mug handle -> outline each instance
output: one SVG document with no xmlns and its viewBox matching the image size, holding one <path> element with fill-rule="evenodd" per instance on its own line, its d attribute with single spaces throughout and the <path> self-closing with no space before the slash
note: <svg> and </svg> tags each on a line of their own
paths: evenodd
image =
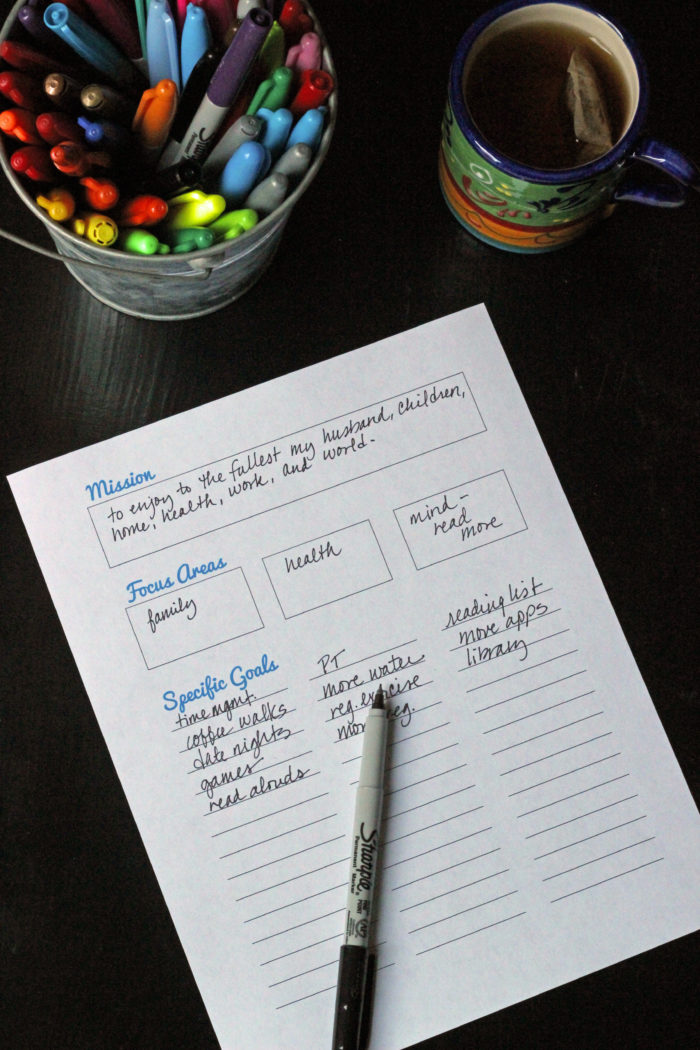
<svg viewBox="0 0 700 1050">
<path fill-rule="evenodd" d="M 626 175 L 616 189 L 613 197 L 614 201 L 628 201 L 662 207 L 678 207 L 685 203 L 689 187 L 700 191 L 700 169 L 685 155 L 662 142 L 647 137 L 640 140 L 631 155 L 631 160 L 640 161 L 651 165 L 670 177 L 669 181 L 655 185 L 650 185 L 635 177 L 633 173 Z"/>
</svg>

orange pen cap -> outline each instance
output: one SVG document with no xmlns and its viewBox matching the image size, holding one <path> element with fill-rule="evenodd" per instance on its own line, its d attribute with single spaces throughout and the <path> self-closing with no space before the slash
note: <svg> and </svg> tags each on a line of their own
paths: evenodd
<svg viewBox="0 0 700 1050">
<path fill-rule="evenodd" d="M 178 104 L 178 93 L 176 83 L 169 79 L 162 79 L 154 87 L 146 89 L 142 95 L 132 122 L 132 130 L 136 135 L 142 147 L 149 150 L 161 149 L 166 143 Z"/>
</svg>

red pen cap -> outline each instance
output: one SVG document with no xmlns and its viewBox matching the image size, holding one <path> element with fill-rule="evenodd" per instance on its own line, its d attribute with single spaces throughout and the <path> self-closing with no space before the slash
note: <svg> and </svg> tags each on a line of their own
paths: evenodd
<svg viewBox="0 0 700 1050">
<path fill-rule="evenodd" d="M 90 207 L 100 211 L 107 211 L 118 203 L 120 194 L 117 186 L 112 180 L 88 176 L 80 179 L 80 184 L 84 189 L 86 202 Z"/>
<path fill-rule="evenodd" d="M 32 77 L 25 73 L 13 71 L 2 71 L 0 75 L 0 92 L 17 106 L 28 109 L 34 112 L 39 112 L 44 108 L 46 100 L 42 90 L 41 84 L 37 83 Z"/>
<path fill-rule="evenodd" d="M 334 81 L 330 74 L 322 70 L 307 70 L 302 72 L 300 79 L 300 85 L 297 93 L 289 107 L 294 116 L 298 117 L 310 109 L 316 108 L 324 103 L 334 88 Z"/>
<path fill-rule="evenodd" d="M 14 171 L 35 181 L 52 182 L 56 180 L 56 170 L 51 160 L 48 148 L 40 145 L 27 145 L 20 148 L 13 153 L 10 159 L 10 165 Z"/>
<path fill-rule="evenodd" d="M 284 32 L 287 44 L 296 43 L 303 34 L 314 29 L 314 24 L 303 3 L 298 0 L 286 0 L 281 9 L 278 21 Z"/>
<path fill-rule="evenodd" d="M 0 57 L 14 68 L 25 72 L 34 73 L 44 76 L 53 71 L 72 73 L 76 71 L 76 66 L 63 62 L 32 47 L 5 39 L 0 45 Z"/>
<path fill-rule="evenodd" d="M 46 112 L 36 116 L 36 129 L 43 140 L 53 146 L 64 141 L 84 143 L 84 136 L 82 130 L 75 120 L 64 113 L 58 112 Z"/>
<path fill-rule="evenodd" d="M 61 142 L 50 149 L 50 157 L 54 165 L 61 173 L 78 177 L 86 175 L 95 167 L 109 167 L 111 163 L 111 157 L 106 153 L 101 151 L 89 152 L 80 145 L 72 142 Z"/>
<path fill-rule="evenodd" d="M 118 224 L 129 227 L 140 226 L 148 227 L 156 224 L 164 219 L 168 212 L 168 204 L 162 198 L 152 195 L 139 195 L 124 202 L 118 216 Z"/>
<path fill-rule="evenodd" d="M 12 108 L 0 112 L 0 130 L 7 135 L 12 137 L 25 144 L 39 144 L 43 141 L 37 132 L 34 115 L 28 110 L 20 108 Z"/>
</svg>

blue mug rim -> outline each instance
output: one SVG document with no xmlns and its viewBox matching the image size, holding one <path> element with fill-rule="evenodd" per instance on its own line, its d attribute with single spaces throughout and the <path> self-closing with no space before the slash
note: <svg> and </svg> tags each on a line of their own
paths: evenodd
<svg viewBox="0 0 700 1050">
<path fill-rule="evenodd" d="M 527 182 L 545 184 L 558 184 L 574 181 L 582 181 L 607 172 L 626 159 L 641 133 L 646 117 L 649 93 L 646 64 L 635 41 L 622 26 L 595 8 L 575 0 L 507 0 L 507 2 L 489 10 L 477 19 L 461 38 L 454 57 L 450 74 L 450 101 L 458 126 L 469 142 L 484 159 L 509 175 Z M 487 27 L 504 15 L 518 9 L 534 6 L 543 6 L 551 4 L 580 9 L 602 20 L 616 33 L 632 56 L 639 81 L 639 96 L 635 112 L 628 128 L 611 150 L 595 160 L 583 165 L 566 169 L 538 169 L 522 164 L 494 148 L 480 132 L 470 115 L 463 96 L 462 85 L 463 71 L 468 53 L 476 40 Z"/>
</svg>

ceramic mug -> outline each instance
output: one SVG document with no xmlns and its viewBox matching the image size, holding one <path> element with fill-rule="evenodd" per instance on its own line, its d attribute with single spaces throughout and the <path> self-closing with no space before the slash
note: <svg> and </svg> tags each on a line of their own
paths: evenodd
<svg viewBox="0 0 700 1050">
<path fill-rule="evenodd" d="M 538 253 L 562 247 L 584 233 L 594 222 L 610 213 L 617 200 L 665 206 L 677 206 L 685 202 L 689 186 L 700 186 L 699 170 L 689 159 L 667 145 L 643 135 L 648 103 L 648 80 L 643 58 L 626 31 L 602 14 L 572 0 L 544 3 L 539 0 L 513 0 L 481 16 L 462 37 L 451 66 L 439 159 L 439 180 L 446 203 L 459 222 L 480 240 L 508 251 Z M 470 112 L 464 86 L 474 60 L 488 43 L 506 30 L 526 30 L 537 21 L 579 32 L 592 39 L 610 56 L 623 89 L 621 133 L 604 155 L 581 165 L 558 169 L 531 167 L 498 151 L 481 133 Z M 655 186 L 635 180 L 632 161 L 649 163 L 665 173 Z"/>
</svg>

